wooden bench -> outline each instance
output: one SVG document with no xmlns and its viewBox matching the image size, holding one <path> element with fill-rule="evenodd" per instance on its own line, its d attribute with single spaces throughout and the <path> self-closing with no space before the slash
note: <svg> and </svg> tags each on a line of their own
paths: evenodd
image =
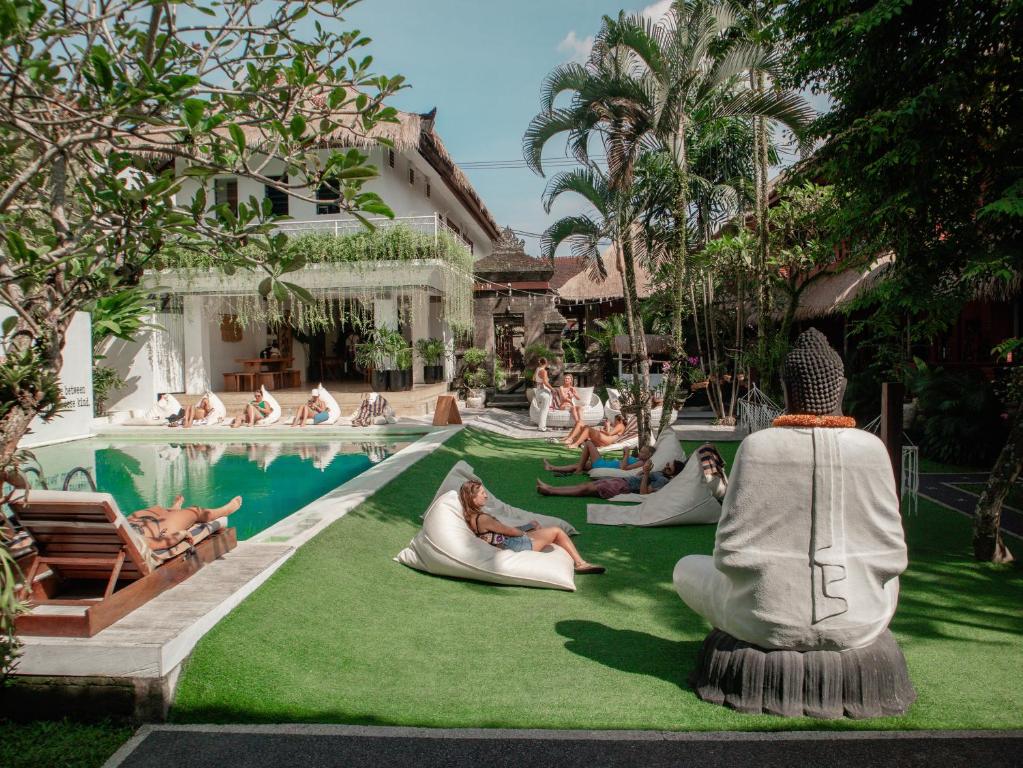
<svg viewBox="0 0 1023 768">
<path fill-rule="evenodd" d="M 224 392 L 254 391 L 258 386 L 259 374 L 250 372 L 232 372 L 223 374 L 224 382 Z"/>
</svg>

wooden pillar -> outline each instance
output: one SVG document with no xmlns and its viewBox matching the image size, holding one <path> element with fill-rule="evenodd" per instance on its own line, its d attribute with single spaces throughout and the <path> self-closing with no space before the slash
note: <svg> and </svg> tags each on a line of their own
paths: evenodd
<svg viewBox="0 0 1023 768">
<path fill-rule="evenodd" d="M 882 384 L 882 395 L 880 436 L 888 452 L 893 469 L 897 494 L 901 495 L 901 479 L 904 384 L 896 382 L 887 382 Z"/>
</svg>

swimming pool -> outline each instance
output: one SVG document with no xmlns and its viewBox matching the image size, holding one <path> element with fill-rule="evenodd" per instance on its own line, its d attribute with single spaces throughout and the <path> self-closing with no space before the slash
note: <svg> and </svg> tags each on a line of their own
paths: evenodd
<svg viewBox="0 0 1023 768">
<path fill-rule="evenodd" d="M 230 517 L 240 539 L 249 539 L 342 484 L 355 477 L 417 439 L 420 435 L 403 435 L 387 441 L 346 441 L 186 442 L 90 439 L 33 449 L 49 489 L 62 489 L 66 475 L 76 467 L 85 467 L 95 479 L 99 490 L 112 494 L 124 514 L 156 505 L 170 505 L 177 494 L 184 495 L 186 505 L 219 506 L 238 494 L 244 498 L 242 508 Z M 89 490 L 88 482 L 81 472 L 72 478 L 69 490 Z"/>
</svg>

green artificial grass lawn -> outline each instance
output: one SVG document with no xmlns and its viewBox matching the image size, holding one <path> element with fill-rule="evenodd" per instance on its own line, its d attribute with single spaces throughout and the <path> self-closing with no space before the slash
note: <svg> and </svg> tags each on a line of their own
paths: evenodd
<svg viewBox="0 0 1023 768">
<path fill-rule="evenodd" d="M 98 768 L 125 742 L 131 737 L 133 729 L 129 726 L 108 723 L 84 724 L 66 721 L 19 723 L 0 720 L 0 766 L 11 768 Z"/>
<path fill-rule="evenodd" d="M 699 701 L 685 682 L 709 626 L 681 602 L 671 583 L 673 567 L 683 554 L 712 552 L 714 526 L 640 529 L 586 525 L 585 499 L 541 498 L 533 490 L 543 458 L 569 458 L 568 451 L 536 441 L 519 441 L 466 429 L 309 543 L 201 641 L 184 671 L 172 716 L 178 722 L 332 722 L 449 727 L 506 727 L 686 730 L 848 728 L 1023 728 L 1023 578 L 1017 569 L 971 562 L 969 520 L 921 499 L 919 514 L 906 518 L 911 559 L 893 629 L 904 649 L 919 698 L 906 717 L 868 721 L 820 721 L 744 715 Z M 608 566 L 608 575 L 577 577 L 578 592 L 492 586 L 421 574 L 390 560 L 418 531 L 419 518 L 448 469 L 461 457 L 472 463 L 493 494 L 515 505 L 568 518 L 582 533 L 575 539 L 584 557 Z M 730 464 L 738 444 L 719 446 Z"/>
</svg>

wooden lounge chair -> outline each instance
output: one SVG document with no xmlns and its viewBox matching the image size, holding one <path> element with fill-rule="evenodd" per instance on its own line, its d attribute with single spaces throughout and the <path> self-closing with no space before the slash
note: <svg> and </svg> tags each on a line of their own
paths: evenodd
<svg viewBox="0 0 1023 768">
<path fill-rule="evenodd" d="M 226 519 L 218 520 L 198 531 L 193 529 L 196 546 L 183 542 L 170 550 L 155 553 L 130 525 L 109 493 L 32 490 L 18 493 L 10 503 L 21 525 L 32 535 L 38 552 L 21 565 L 25 575 L 22 591 L 30 587 L 30 612 L 16 618 L 16 631 L 23 635 L 89 637 L 102 630 L 237 546 L 236 529 L 226 527 Z"/>
</svg>

